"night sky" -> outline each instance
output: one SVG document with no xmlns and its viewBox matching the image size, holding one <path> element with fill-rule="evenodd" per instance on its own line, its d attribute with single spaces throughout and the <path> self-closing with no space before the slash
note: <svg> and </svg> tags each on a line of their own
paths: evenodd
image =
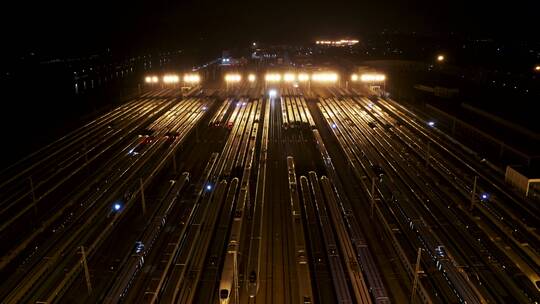
<svg viewBox="0 0 540 304">
<path fill-rule="evenodd" d="M 251 40 L 276 42 L 309 41 L 319 37 L 352 36 L 381 31 L 382 29 L 434 33 L 447 33 L 451 31 L 463 34 L 539 39 L 540 34 L 537 17 L 540 11 L 538 1 L 416 1 L 379 0 L 369 1 L 232 1 L 111 1 L 97 0 L 63 2 L 51 1 L 11 1 L 2 4 L 2 23 L 3 51 L 8 53 L 31 52 L 50 53 L 56 55 L 90 53 L 109 47 L 119 52 L 137 52 L 142 50 L 181 47 L 196 42 L 234 46 Z"/>
</svg>

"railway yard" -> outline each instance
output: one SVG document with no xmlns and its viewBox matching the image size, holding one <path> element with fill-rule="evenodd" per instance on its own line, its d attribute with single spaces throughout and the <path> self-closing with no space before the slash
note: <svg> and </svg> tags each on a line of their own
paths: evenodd
<svg viewBox="0 0 540 304">
<path fill-rule="evenodd" d="M 540 299 L 540 241 L 537 229 L 540 207 L 507 188 L 502 177 L 471 151 L 437 128 L 426 115 L 404 106 L 397 101 L 368 94 L 366 88 L 323 85 L 310 87 L 287 84 L 240 83 L 226 88 L 197 86 L 184 92 L 176 88 L 148 88 L 136 97 L 99 116 L 0 172 L 1 274 L 0 297 L 2 303 L 418 303 L 538 303 Z"/>
</svg>

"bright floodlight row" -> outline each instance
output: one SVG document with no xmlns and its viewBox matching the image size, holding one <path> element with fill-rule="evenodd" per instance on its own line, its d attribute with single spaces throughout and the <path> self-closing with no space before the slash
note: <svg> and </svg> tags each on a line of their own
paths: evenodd
<svg viewBox="0 0 540 304">
<path fill-rule="evenodd" d="M 385 81 L 386 77 L 384 74 L 362 74 L 360 75 L 356 74 L 352 74 L 351 76 L 351 80 L 354 81 L 369 82 L 381 82 Z"/>
<path fill-rule="evenodd" d="M 178 75 L 174 74 L 167 74 L 162 77 L 162 82 L 166 84 L 173 84 L 178 83 L 180 82 L 180 78 Z M 198 83 L 202 80 L 198 74 L 192 74 L 185 74 L 182 80 L 186 83 L 190 83 L 193 84 Z M 159 77 L 157 76 L 146 76 L 145 78 L 145 82 L 148 83 L 158 83 L 159 81 Z"/>
<path fill-rule="evenodd" d="M 357 44 L 360 41 L 356 40 L 352 40 L 342 39 L 336 41 L 320 40 L 316 41 L 316 44 L 325 45 L 334 45 L 338 46 L 349 45 L 349 46 Z"/>
<path fill-rule="evenodd" d="M 288 72 L 284 73 L 267 73 L 264 77 L 265 82 L 271 82 L 275 83 L 283 81 L 288 83 L 297 82 L 305 82 L 309 81 L 325 83 L 336 83 L 339 79 L 339 75 L 334 72 L 315 72 L 311 74 L 305 73 L 299 73 Z M 357 81 L 366 82 L 381 82 L 385 81 L 386 77 L 384 74 L 370 73 L 360 75 L 356 74 L 351 74 L 351 80 L 355 82 Z M 242 81 L 242 75 L 237 73 L 227 73 L 224 78 L 227 83 L 237 83 Z M 250 73 L 247 78 L 249 82 L 254 82 L 256 79 L 256 75 Z"/>
<path fill-rule="evenodd" d="M 282 81 L 287 82 L 305 82 L 310 80 L 317 82 L 336 82 L 339 78 L 338 74 L 333 72 L 322 72 L 314 73 L 310 75 L 306 73 L 297 73 L 299 74 L 288 72 L 283 74 L 275 73 L 269 73 L 265 75 L 265 81 L 270 82 L 278 82 Z"/>
<path fill-rule="evenodd" d="M 265 82 L 282 82 L 280 81 L 289 82 L 305 82 L 310 80 L 317 82 L 336 82 L 339 78 L 338 74 L 333 72 L 325 73 L 314 73 L 310 75 L 306 73 L 297 73 L 288 72 L 283 74 L 277 73 L 267 73 L 264 77 Z M 224 75 L 224 80 L 228 83 L 236 83 L 242 81 L 242 75 L 235 73 L 229 73 Z M 247 78 L 249 82 L 253 82 L 257 79 L 255 74 L 249 74 Z"/>
</svg>

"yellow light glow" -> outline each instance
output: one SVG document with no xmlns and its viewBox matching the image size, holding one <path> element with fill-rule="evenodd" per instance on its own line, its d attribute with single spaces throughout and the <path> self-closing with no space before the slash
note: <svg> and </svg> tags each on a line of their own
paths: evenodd
<svg viewBox="0 0 540 304">
<path fill-rule="evenodd" d="M 159 82 L 159 78 L 156 76 L 146 76 L 145 78 L 145 82 L 148 83 L 157 83 Z"/>
<path fill-rule="evenodd" d="M 183 80 L 187 83 L 199 83 L 200 81 L 200 76 L 197 74 L 185 74 Z"/>
<path fill-rule="evenodd" d="M 229 83 L 233 83 L 240 82 L 242 78 L 240 74 L 226 74 L 225 77 L 225 81 Z"/>
<path fill-rule="evenodd" d="M 180 78 L 179 77 L 178 75 L 164 75 L 163 78 L 163 82 L 167 84 L 178 83 Z"/>
<path fill-rule="evenodd" d="M 298 76 L 298 81 L 303 82 L 309 81 L 309 75 L 306 73 L 299 73 Z"/>
<path fill-rule="evenodd" d="M 385 81 L 386 77 L 384 74 L 363 74 L 360 76 L 360 80 L 363 82 L 381 82 Z"/>
<path fill-rule="evenodd" d="M 536 65 L 538 66 L 535 66 L 534 70 L 535 68 L 535 71 L 540 71 L 540 65 Z"/>
<path fill-rule="evenodd" d="M 437 57 L 437 61 L 441 62 L 445 60 L 445 56 L 443 55 L 438 55 Z"/>
<path fill-rule="evenodd" d="M 281 81 L 281 75 L 277 73 L 270 73 L 265 75 L 265 80 L 269 82 L 277 82 Z"/>
<path fill-rule="evenodd" d="M 359 77 L 357 74 L 352 74 L 351 76 L 351 80 L 354 81 L 358 81 Z"/>
<path fill-rule="evenodd" d="M 316 82 L 323 82 L 327 83 L 332 82 L 337 82 L 338 78 L 339 78 L 337 73 L 327 72 L 329 73 L 313 73 L 311 79 Z"/>
<path fill-rule="evenodd" d="M 248 81 L 250 82 L 254 82 L 256 80 L 256 76 L 253 74 L 249 74 L 248 77 Z"/>
<path fill-rule="evenodd" d="M 295 81 L 296 75 L 292 73 L 288 73 L 284 74 L 284 78 L 283 76 L 285 82 L 291 82 Z"/>
<path fill-rule="evenodd" d="M 327 40 L 322 40 L 316 41 L 316 44 L 326 45 L 337 46 L 351 46 L 356 44 L 359 43 L 359 40 L 353 39 L 354 40 L 342 39 L 340 40 L 331 41 Z"/>
</svg>

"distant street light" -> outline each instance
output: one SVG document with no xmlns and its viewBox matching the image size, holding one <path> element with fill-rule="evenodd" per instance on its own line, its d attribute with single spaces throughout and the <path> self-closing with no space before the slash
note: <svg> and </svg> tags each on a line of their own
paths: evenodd
<svg viewBox="0 0 540 304">
<path fill-rule="evenodd" d="M 443 62 L 445 60 L 445 56 L 443 55 L 438 55 L 437 58 L 438 63 L 439 62 Z"/>
<path fill-rule="evenodd" d="M 540 65 L 536 65 L 534 68 L 534 69 L 536 72 L 540 72 Z"/>
</svg>

